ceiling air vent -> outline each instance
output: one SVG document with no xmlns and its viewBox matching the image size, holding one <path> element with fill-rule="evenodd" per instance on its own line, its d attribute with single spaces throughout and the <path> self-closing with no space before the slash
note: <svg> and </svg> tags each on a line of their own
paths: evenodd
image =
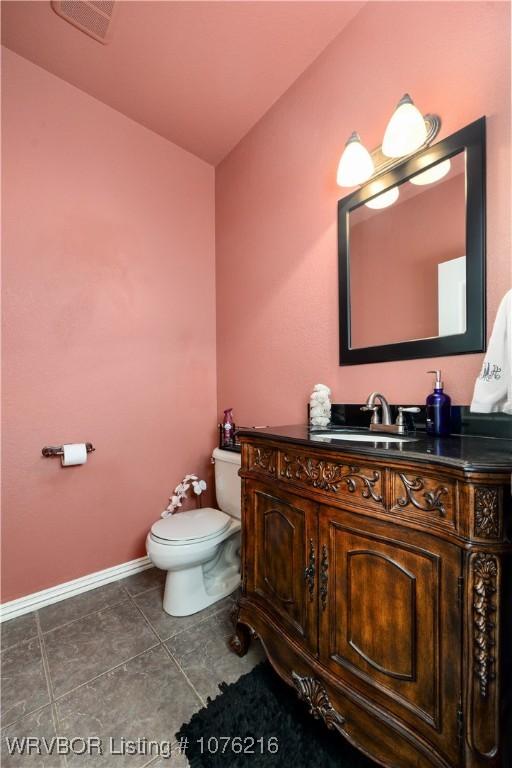
<svg viewBox="0 0 512 768">
<path fill-rule="evenodd" d="M 51 5 L 54 11 L 61 17 L 71 24 L 96 40 L 104 44 L 108 43 L 110 38 L 110 30 L 115 4 L 113 0 L 52 0 Z"/>
</svg>

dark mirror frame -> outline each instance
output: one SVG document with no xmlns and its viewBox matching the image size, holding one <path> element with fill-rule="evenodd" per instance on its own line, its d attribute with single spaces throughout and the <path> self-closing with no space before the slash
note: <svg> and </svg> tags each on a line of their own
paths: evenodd
<svg viewBox="0 0 512 768">
<path fill-rule="evenodd" d="M 485 215 L 485 116 L 434 145 L 422 150 L 391 170 L 371 180 L 357 190 L 338 202 L 339 311 L 340 335 L 340 366 L 481 352 L 485 351 L 486 345 Z M 351 348 L 349 212 L 389 188 L 405 181 L 415 174 L 444 159 L 450 158 L 462 151 L 466 151 L 466 332 L 449 336 L 423 339 L 362 348 Z M 400 284 L 397 278 L 392 295 L 388 296 L 390 307 L 400 300 Z"/>
</svg>

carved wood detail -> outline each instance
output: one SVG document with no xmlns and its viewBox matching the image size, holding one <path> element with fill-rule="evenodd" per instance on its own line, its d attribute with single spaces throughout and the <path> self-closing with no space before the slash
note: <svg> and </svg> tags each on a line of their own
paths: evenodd
<svg viewBox="0 0 512 768">
<path fill-rule="evenodd" d="M 322 611 L 325 611 L 327 607 L 328 585 L 328 552 L 327 547 L 324 543 L 322 546 L 321 570 L 320 573 L 320 597 L 321 601 Z"/>
<path fill-rule="evenodd" d="M 474 671 L 479 681 L 480 694 L 483 699 L 487 697 L 490 682 L 495 679 L 495 657 L 494 653 L 495 639 L 495 626 L 494 615 L 496 611 L 495 594 L 497 590 L 498 564 L 496 556 L 480 553 L 473 559 L 473 629 L 474 651 Z"/>
<path fill-rule="evenodd" d="M 255 469 L 270 475 L 276 475 L 276 452 L 273 448 L 267 449 L 262 447 L 254 446 L 251 451 L 251 460 L 250 469 Z"/>
<path fill-rule="evenodd" d="M 309 561 L 308 565 L 305 569 L 304 574 L 305 581 L 308 586 L 310 603 L 314 600 L 315 571 L 315 550 L 314 543 L 312 539 L 310 539 L 309 554 Z"/>
<path fill-rule="evenodd" d="M 425 480 L 418 476 L 411 480 L 404 473 L 398 473 L 404 487 L 406 496 L 397 497 L 397 504 L 401 507 L 406 507 L 410 503 L 418 510 L 426 512 L 437 512 L 442 517 L 446 517 L 446 510 L 442 501 L 441 497 L 448 494 L 448 487 L 441 485 L 432 490 L 425 490 Z M 422 495 L 426 503 L 422 504 L 414 495 L 417 492 L 424 491 Z"/>
<path fill-rule="evenodd" d="M 345 723 L 345 719 L 335 710 L 331 704 L 327 693 L 325 689 L 318 680 L 312 677 L 301 677 L 292 670 L 292 680 L 300 699 L 305 701 L 309 706 L 309 711 L 315 719 L 322 719 L 330 730 L 335 728 L 342 732 L 342 727 Z"/>
<path fill-rule="evenodd" d="M 382 497 L 375 489 L 375 485 L 381 480 L 381 473 L 374 469 L 371 476 L 365 475 L 357 465 L 349 466 L 305 456 L 282 454 L 284 465 L 281 469 L 281 476 L 287 478 L 301 481 L 317 489 L 333 492 L 338 492 L 344 483 L 350 493 L 355 493 L 360 487 L 362 497 L 366 499 L 372 498 L 375 502 L 382 503 Z"/>
<path fill-rule="evenodd" d="M 477 487 L 475 489 L 474 503 L 475 527 L 475 535 L 484 538 L 497 538 L 499 535 L 499 496 L 497 488 L 489 487 Z"/>
</svg>

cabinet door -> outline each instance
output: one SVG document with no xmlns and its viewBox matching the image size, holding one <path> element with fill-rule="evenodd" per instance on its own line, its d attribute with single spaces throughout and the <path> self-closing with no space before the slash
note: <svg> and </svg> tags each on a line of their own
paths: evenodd
<svg viewBox="0 0 512 768">
<path fill-rule="evenodd" d="M 362 523 L 348 512 L 326 508 L 320 514 L 320 658 L 332 671 L 434 744 L 455 766 L 459 759 L 458 711 L 460 706 L 461 676 L 461 618 L 460 591 L 461 557 L 457 547 L 429 535 L 386 525 L 376 521 Z"/>
<path fill-rule="evenodd" d="M 246 521 L 247 572 L 246 585 L 248 596 L 260 603 L 288 631 L 299 637 L 315 653 L 317 649 L 316 560 L 317 556 L 317 506 L 292 494 L 250 482 L 248 486 Z"/>
</svg>

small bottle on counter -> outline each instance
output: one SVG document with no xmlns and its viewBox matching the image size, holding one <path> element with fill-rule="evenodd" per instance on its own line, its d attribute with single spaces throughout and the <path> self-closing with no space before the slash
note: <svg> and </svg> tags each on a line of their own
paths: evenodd
<svg viewBox="0 0 512 768">
<path fill-rule="evenodd" d="M 451 398 L 443 392 L 443 383 L 441 379 L 441 370 L 437 369 L 426 372 L 429 373 L 434 373 L 436 376 L 433 393 L 428 396 L 426 400 L 426 434 L 433 436 L 449 436 L 451 429 Z"/>
<path fill-rule="evenodd" d="M 233 416 L 233 408 L 229 408 L 224 411 L 224 417 L 222 425 L 222 444 L 225 446 L 231 446 L 234 444 L 234 440 L 235 426 Z"/>
</svg>

